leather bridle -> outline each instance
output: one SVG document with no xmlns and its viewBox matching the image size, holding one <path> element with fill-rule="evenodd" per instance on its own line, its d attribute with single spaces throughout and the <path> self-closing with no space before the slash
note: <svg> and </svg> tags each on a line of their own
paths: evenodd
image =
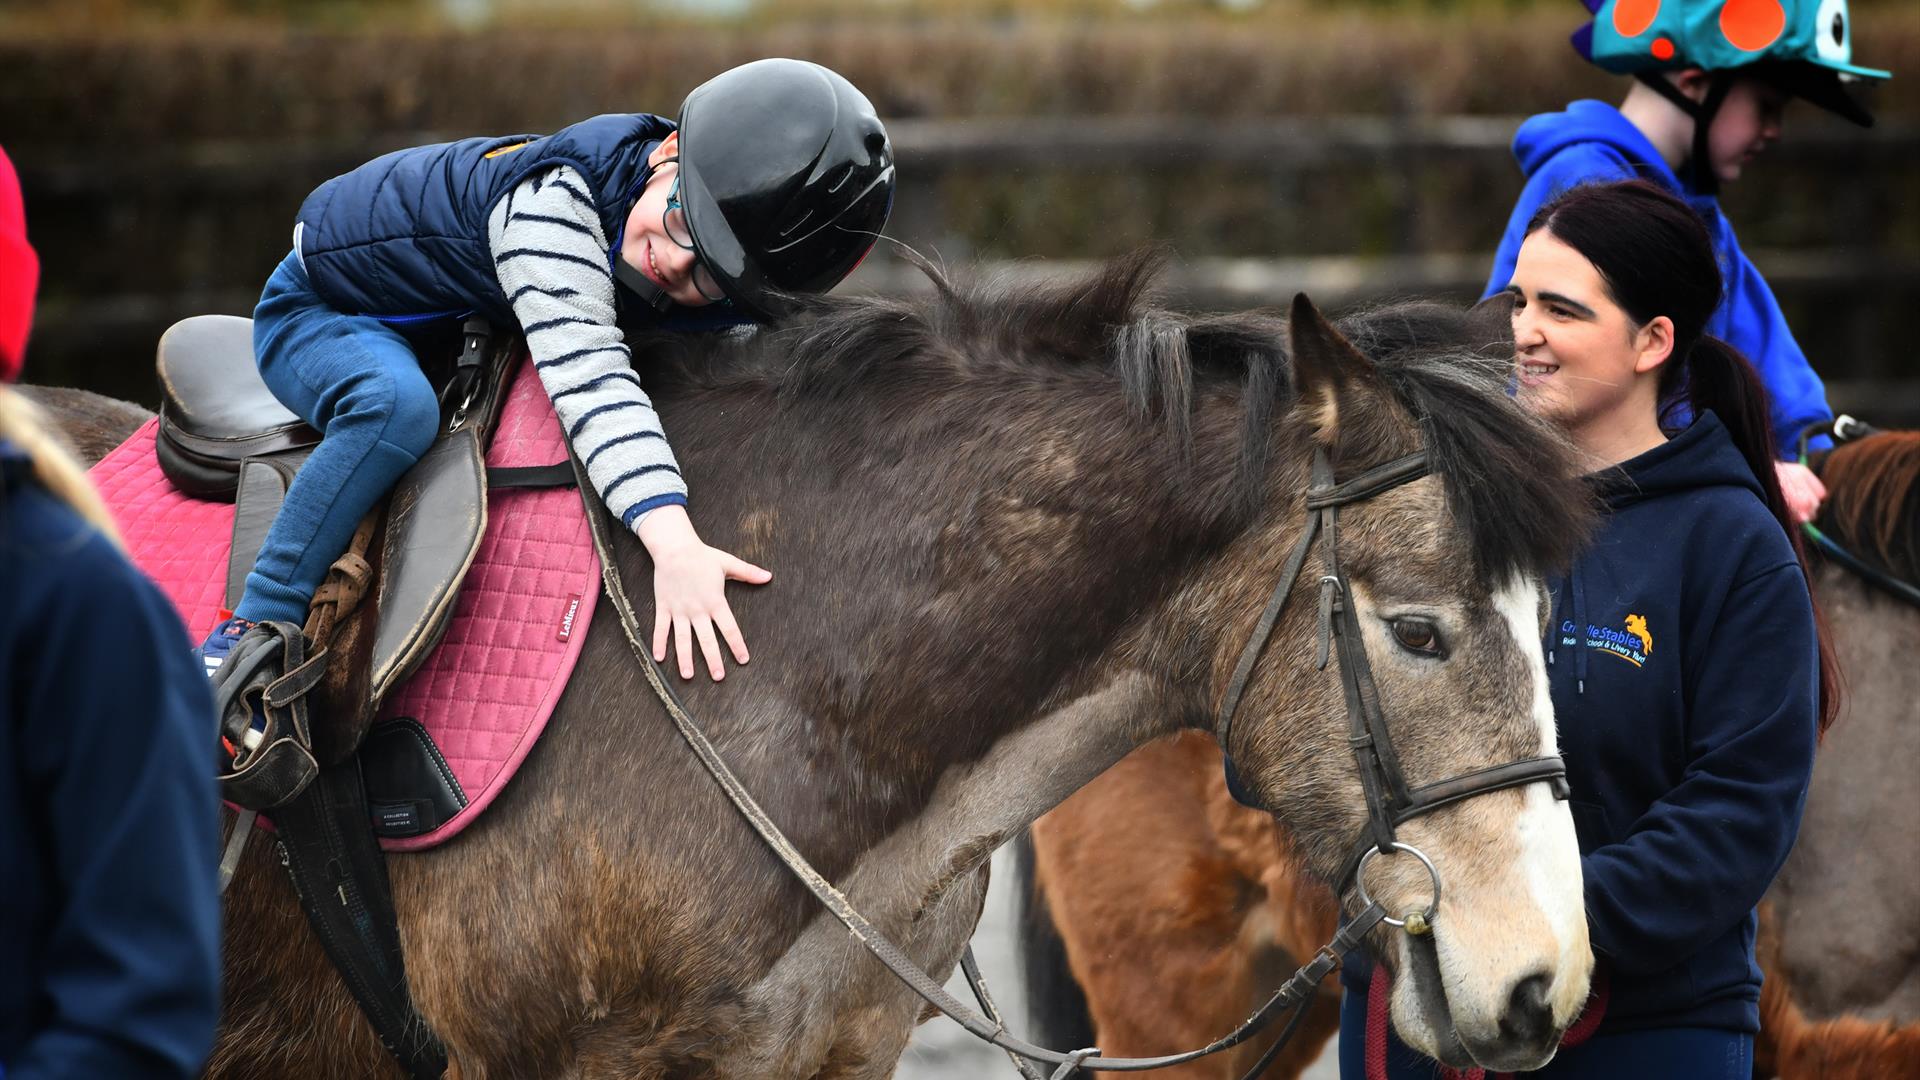
<svg viewBox="0 0 1920 1080">
<path fill-rule="evenodd" d="M 1262 809 L 1241 783 L 1232 759 L 1232 726 L 1242 695 L 1316 539 L 1324 534 L 1323 573 L 1319 580 L 1319 629 L 1316 668 L 1323 671 L 1335 649 L 1348 718 L 1349 746 L 1355 756 L 1368 814 L 1367 831 L 1348 858 L 1336 891 L 1343 895 L 1350 884 L 1358 884 L 1362 865 L 1373 856 L 1400 852 L 1415 855 L 1430 872 L 1435 894 L 1425 911 L 1382 921 L 1422 934 L 1437 911 L 1441 878 L 1425 854 L 1396 840 L 1395 826 L 1466 798 L 1541 781 L 1548 782 L 1556 799 L 1568 798 L 1565 764 L 1557 754 L 1518 760 L 1417 787 L 1409 786 L 1394 746 L 1372 674 L 1357 611 L 1339 556 L 1338 512 L 1341 507 L 1365 500 L 1431 474 L 1430 462 L 1424 449 L 1371 468 L 1343 482 L 1336 482 L 1325 449 L 1315 447 L 1306 497 L 1307 525 L 1289 556 L 1275 589 L 1235 667 L 1216 722 L 1216 733 L 1226 758 L 1228 785 L 1237 801 Z"/>
<path fill-rule="evenodd" d="M 857 911 L 843 894 L 811 865 L 745 789 L 679 699 L 653 659 L 618 568 L 609 515 L 577 455 L 571 459 L 601 564 L 606 591 L 646 678 L 685 741 L 735 807 L 785 866 L 895 977 L 969 1033 L 1006 1051 L 1018 1071 L 1029 1080 L 1066 1080 L 1081 1071 L 1147 1071 L 1188 1062 L 1244 1043 L 1286 1009 L 1296 1010 L 1277 1041 L 1248 1072 L 1248 1080 L 1260 1075 L 1281 1052 L 1307 1011 L 1315 987 L 1382 922 L 1424 934 L 1439 910 L 1440 873 L 1423 853 L 1394 839 L 1395 825 L 1470 796 L 1543 780 L 1553 783 L 1556 797 L 1565 798 L 1565 768 L 1558 756 L 1526 759 L 1415 788 L 1409 787 L 1395 755 L 1367 661 L 1358 620 L 1338 558 L 1338 509 L 1427 475 L 1431 469 L 1425 452 L 1413 453 L 1336 484 L 1325 452 L 1316 448 L 1306 502 L 1309 521 L 1235 669 L 1219 713 L 1218 733 L 1223 749 L 1228 748 L 1234 714 L 1253 671 L 1317 535 L 1325 533 L 1325 573 L 1321 579 L 1319 666 L 1323 669 L 1335 644 L 1349 718 L 1349 740 L 1358 761 L 1369 814 L 1369 833 L 1360 842 L 1340 892 L 1351 879 L 1364 906 L 1258 1010 L 1231 1033 L 1195 1051 L 1149 1058 L 1108 1058 L 1091 1048 L 1063 1052 L 1038 1046 L 1009 1034 L 983 982 L 969 945 L 961 965 L 985 1016 L 960 1002 Z M 1415 855 L 1429 871 L 1435 892 L 1426 909 L 1397 919 L 1366 895 L 1362 870 L 1372 856 L 1399 852 Z M 1038 1072 L 1033 1061 L 1056 1067 L 1050 1075 Z"/>
</svg>

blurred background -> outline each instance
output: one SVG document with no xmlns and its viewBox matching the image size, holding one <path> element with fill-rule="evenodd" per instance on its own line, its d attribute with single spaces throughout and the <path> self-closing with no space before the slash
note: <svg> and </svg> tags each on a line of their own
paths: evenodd
<svg viewBox="0 0 1920 1080">
<path fill-rule="evenodd" d="M 1577 0 L 190 0 L 0 0 L 0 139 L 18 163 L 45 275 L 28 376 L 152 403 L 151 346 L 170 322 L 198 312 L 246 313 L 289 242 L 294 211 L 316 184 L 390 148 L 467 135 L 543 132 L 606 110 L 675 113 L 686 91 L 727 66 L 771 54 L 814 59 L 845 73 L 876 102 L 896 138 L 901 187 L 891 235 L 957 268 L 981 262 L 1018 274 L 1053 274 L 1157 240 L 1177 251 L 1167 296 L 1181 307 L 1240 308 L 1283 303 L 1300 288 L 1331 307 L 1392 295 L 1476 296 L 1521 180 L 1507 147 L 1520 118 L 1586 95 L 1618 101 L 1627 82 L 1581 64 L 1566 42 L 1585 14 Z M 1881 124 L 1864 132 L 1801 103 L 1789 110 L 1787 135 L 1724 198 L 1743 244 L 1775 287 L 1834 404 L 1890 424 L 1920 424 L 1920 369 L 1909 358 L 1920 271 L 1920 4 L 1854 0 L 1856 60 L 1897 73 L 1874 102 Z M 917 288 L 920 276 L 882 247 L 851 287 L 890 290 Z"/>
<path fill-rule="evenodd" d="M 890 234 L 950 266 L 1016 275 L 1054 275 L 1156 240 L 1177 252 L 1164 292 L 1178 307 L 1222 309 L 1284 304 L 1298 289 L 1335 308 L 1396 295 L 1476 298 L 1522 179 L 1507 147 L 1521 118 L 1588 95 L 1618 102 L 1628 83 L 1584 65 L 1566 43 L 1585 10 L 1569 0 L 0 0 L 0 136 L 24 179 L 31 237 L 43 259 L 42 305 L 27 357 L 30 381 L 86 387 L 153 406 L 152 347 L 167 325 L 192 313 L 249 313 L 263 281 L 288 248 L 294 211 L 316 184 L 392 148 L 470 135 L 543 132 L 606 110 L 675 113 L 687 90 L 730 65 L 773 54 L 816 60 L 841 71 L 873 98 L 895 137 L 901 186 Z M 1786 135 L 1723 200 L 1746 250 L 1774 286 L 1834 405 L 1887 426 L 1920 426 L 1920 366 L 1912 360 L 1920 277 L 1920 7 L 1911 0 L 1853 0 L 1856 61 L 1896 72 L 1873 102 L 1881 123 L 1865 132 L 1800 103 L 1789 110 Z M 961 1050 L 958 1031 L 941 1021 L 924 1028 L 900 1075 L 923 1079 L 1005 1074 L 992 1056 Z M 848 287 L 908 291 L 925 283 L 883 244 Z M 988 972 L 1010 983 L 997 891 L 986 934 Z"/>
</svg>

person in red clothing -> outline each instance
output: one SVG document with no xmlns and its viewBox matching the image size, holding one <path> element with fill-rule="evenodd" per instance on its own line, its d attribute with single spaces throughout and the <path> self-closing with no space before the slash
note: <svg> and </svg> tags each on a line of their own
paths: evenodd
<svg viewBox="0 0 1920 1080">
<path fill-rule="evenodd" d="M 38 258 L 27 237 L 21 188 L 11 160 L 0 150 L 0 382 L 13 382 L 18 376 L 31 322 L 39 275 Z"/>
</svg>

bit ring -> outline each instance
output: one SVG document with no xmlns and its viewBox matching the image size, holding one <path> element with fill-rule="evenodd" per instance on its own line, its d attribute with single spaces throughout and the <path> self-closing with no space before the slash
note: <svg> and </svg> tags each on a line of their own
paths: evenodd
<svg viewBox="0 0 1920 1080">
<path fill-rule="evenodd" d="M 1409 912 L 1405 918 L 1384 917 L 1382 921 L 1388 925 L 1407 928 L 1410 933 L 1417 935 L 1430 932 L 1432 920 L 1436 917 L 1441 894 L 1441 878 L 1433 861 L 1416 847 L 1396 841 L 1390 841 L 1389 846 L 1396 852 L 1404 852 L 1417 858 L 1429 874 L 1433 888 L 1433 897 L 1424 911 Z M 1364 877 L 1369 861 L 1383 852 L 1375 846 L 1367 850 L 1362 856 L 1355 872 L 1355 886 L 1363 908 L 1374 903 L 1365 886 Z"/>
</svg>

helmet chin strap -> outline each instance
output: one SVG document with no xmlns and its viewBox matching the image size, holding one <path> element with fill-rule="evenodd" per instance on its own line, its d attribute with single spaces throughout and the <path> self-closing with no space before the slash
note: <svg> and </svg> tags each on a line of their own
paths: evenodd
<svg viewBox="0 0 1920 1080">
<path fill-rule="evenodd" d="M 668 307 L 674 306 L 674 299 L 662 288 L 619 256 L 612 258 L 612 276 L 637 296 L 641 302 L 663 316 Z"/>
<path fill-rule="evenodd" d="M 1710 135 L 1713 122 L 1733 85 L 1735 75 L 1727 71 L 1710 72 L 1709 90 L 1704 100 L 1695 102 L 1659 72 L 1642 72 L 1635 74 L 1638 81 L 1654 90 L 1694 120 L 1694 132 L 1688 165 L 1688 178 L 1695 193 L 1706 195 L 1717 195 L 1720 184 L 1711 159 Z"/>
<path fill-rule="evenodd" d="M 623 257 L 617 256 L 614 260 L 614 273 L 617 280 L 624 285 L 652 310 L 664 315 L 675 303 L 669 295 L 642 272 L 632 266 Z"/>
</svg>

